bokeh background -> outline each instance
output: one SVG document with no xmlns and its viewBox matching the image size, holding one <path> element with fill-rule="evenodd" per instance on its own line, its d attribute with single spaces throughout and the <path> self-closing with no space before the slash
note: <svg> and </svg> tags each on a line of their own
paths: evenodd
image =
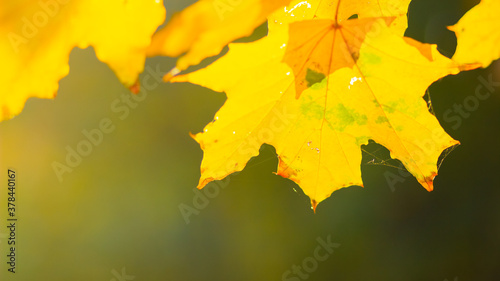
<svg viewBox="0 0 500 281">
<path fill-rule="evenodd" d="M 480 76 L 500 82 L 500 61 L 488 67 L 445 78 L 433 84 L 429 90 L 433 110 L 446 131 L 462 144 L 444 157 L 433 192 L 427 192 L 410 176 L 392 185 L 386 179 L 388 173 L 401 175 L 396 161 L 390 161 L 387 150 L 375 144 L 364 146 L 362 171 L 365 187 L 351 187 L 336 192 L 318 206 L 316 214 L 311 210 L 309 200 L 293 182 L 272 174 L 278 163 L 273 147 L 264 145 L 259 156 L 251 160 L 243 172 L 230 176 L 228 185 L 186 224 L 179 208 L 180 204 L 193 205 L 193 189 L 199 180 L 202 151 L 188 133 L 201 131 L 224 103 L 225 95 L 191 84 L 162 84 L 147 93 L 145 99 L 129 107 L 129 115 L 123 119 L 110 106 L 130 94 L 119 82 L 107 66 L 97 60 L 91 47 L 85 50 L 74 49 L 70 58 L 70 75 L 60 81 L 60 89 L 55 100 L 30 99 L 21 115 L 0 123 L 0 209 L 0 280 L 30 281 L 35 280 L 67 281 L 90 280 L 220 280 L 282 280 L 282 274 L 312 255 L 318 245 L 317 238 L 329 238 L 340 246 L 308 276 L 308 280 L 461 280 L 500 280 L 500 86 L 457 127 L 443 116 L 447 111 L 474 94 Z M 414 0 L 410 7 L 408 36 L 427 43 L 436 43 L 443 54 L 451 57 L 456 47 L 455 35 L 446 29 L 479 1 L 439 0 Z M 52 167 L 54 161 L 64 163 L 68 146 L 73 148 L 85 138 L 81 131 L 96 129 L 103 118 L 109 118 L 115 127 L 72 172 L 63 175 L 63 182 L 59 181 Z M 8 274 L 6 262 L 6 168 L 15 168 L 18 178 L 17 195 L 17 274 Z M 176 64 L 174 59 L 154 58 L 147 61 L 148 67 L 166 72 Z M 165 0 L 168 17 L 195 1 Z M 251 41 L 265 34 L 267 27 L 263 24 L 252 37 L 239 41 Z"/>
</svg>

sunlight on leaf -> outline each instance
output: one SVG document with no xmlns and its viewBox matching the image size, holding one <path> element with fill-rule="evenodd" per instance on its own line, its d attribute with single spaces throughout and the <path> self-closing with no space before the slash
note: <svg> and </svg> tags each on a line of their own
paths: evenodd
<svg viewBox="0 0 500 281">
<path fill-rule="evenodd" d="M 252 43 L 230 45 L 229 53 L 205 69 L 177 77 L 172 81 L 198 84 L 227 94 L 227 101 L 204 131 L 194 136 L 204 151 L 199 189 L 211 181 L 221 179 L 236 171 L 241 171 L 251 157 L 258 155 L 260 146 L 265 143 L 275 146 L 279 159 L 278 174 L 296 182 L 310 198 L 313 208 L 334 191 L 352 185 L 362 185 L 361 172 L 361 146 L 371 139 L 389 148 L 392 157 L 399 159 L 427 190 L 433 190 L 433 180 L 437 173 L 436 161 L 443 150 L 458 143 L 441 128 L 436 118 L 428 111 L 426 102 L 422 98 L 428 86 L 441 77 L 459 72 L 458 66 L 438 52 L 435 45 L 424 44 L 397 35 L 386 25 L 387 19 L 350 19 L 345 25 L 331 21 L 317 20 L 296 22 L 294 26 L 278 28 L 267 37 Z M 289 37 L 299 30 L 298 38 L 307 33 L 307 28 L 311 28 L 310 35 L 313 39 L 298 39 L 293 43 L 292 56 L 287 56 Z M 354 26 L 364 26 L 368 31 L 341 37 L 340 31 L 348 33 Z M 299 68 L 299 75 L 301 95 L 296 94 L 296 79 L 293 74 Z M 328 63 L 318 63 L 320 57 Z"/>
<path fill-rule="evenodd" d="M 333 20 L 340 23 L 349 19 L 354 15 L 358 18 L 382 17 L 393 18 L 393 21 L 389 24 L 390 28 L 394 33 L 402 36 L 407 28 L 407 13 L 409 4 L 411 0 L 309 0 L 305 1 L 295 0 L 283 11 L 278 11 L 272 14 L 269 18 L 269 30 L 279 26 L 303 20 L 316 19 L 326 19 Z"/>
</svg>

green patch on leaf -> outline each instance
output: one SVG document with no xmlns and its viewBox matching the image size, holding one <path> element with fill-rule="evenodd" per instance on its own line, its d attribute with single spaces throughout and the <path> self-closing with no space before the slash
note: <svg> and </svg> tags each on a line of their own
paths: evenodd
<svg viewBox="0 0 500 281">
<path fill-rule="evenodd" d="M 376 54 L 372 53 L 366 53 L 363 55 L 366 62 L 368 64 L 372 65 L 376 65 L 381 64 L 382 60 L 380 56 Z"/>
<path fill-rule="evenodd" d="M 360 136 L 362 137 L 356 137 L 356 144 L 359 145 L 364 145 L 368 144 L 368 142 L 369 138 L 365 136 Z"/>
<path fill-rule="evenodd" d="M 301 105 L 301 112 L 306 118 L 311 119 L 319 119 L 323 118 L 324 110 L 324 106 L 319 104 L 309 96 L 307 96 L 307 101 L 304 101 Z"/>
<path fill-rule="evenodd" d="M 379 116 L 375 121 L 376 125 L 377 124 L 387 123 L 388 121 L 388 119 L 384 116 Z"/>
<path fill-rule="evenodd" d="M 335 109 L 327 113 L 331 113 L 335 116 L 333 120 L 338 120 L 335 125 L 335 129 L 339 131 L 344 131 L 346 127 L 354 124 L 355 123 L 358 125 L 366 125 L 367 121 L 367 116 L 363 114 L 358 113 L 353 109 L 347 108 L 342 104 L 338 104 Z"/>
<path fill-rule="evenodd" d="M 388 113 L 393 113 L 395 112 L 395 108 L 394 106 L 382 105 L 383 110 Z"/>
</svg>

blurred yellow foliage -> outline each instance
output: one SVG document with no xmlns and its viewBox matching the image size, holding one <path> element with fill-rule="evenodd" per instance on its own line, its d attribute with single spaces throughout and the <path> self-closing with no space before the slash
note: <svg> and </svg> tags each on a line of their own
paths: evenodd
<svg viewBox="0 0 500 281">
<path fill-rule="evenodd" d="M 174 75 L 190 66 L 198 64 L 205 58 L 216 55 L 229 43 L 239 38 L 251 35 L 254 29 L 267 20 L 268 15 L 277 9 L 289 3 L 290 0 L 200 0 L 179 13 L 175 14 L 168 24 L 153 37 L 153 41 L 148 53 L 150 56 L 163 55 L 175 57 L 185 54 L 178 60 L 176 68 L 172 74 Z"/>
<path fill-rule="evenodd" d="M 121 82 L 130 87 L 136 82 L 138 75 L 144 68 L 146 47 L 150 45 L 152 35 L 165 18 L 165 10 L 161 0 L 111 0 L 107 1 L 89 0 L 72 1 L 64 0 L 29 0 L 15 1 L 1 0 L 0 5 L 0 59 L 2 66 L 0 73 L 0 84 L 4 86 L 0 98 L 0 121 L 11 118 L 21 112 L 27 99 L 31 97 L 46 98 L 54 98 L 57 92 L 59 80 L 69 73 L 68 61 L 70 52 L 75 46 L 82 48 L 93 46 L 98 58 L 109 65 Z"/>
</svg>

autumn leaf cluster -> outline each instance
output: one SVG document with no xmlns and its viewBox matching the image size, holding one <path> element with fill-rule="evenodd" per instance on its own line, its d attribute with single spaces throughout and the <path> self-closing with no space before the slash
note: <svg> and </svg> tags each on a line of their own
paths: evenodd
<svg viewBox="0 0 500 281">
<path fill-rule="evenodd" d="M 248 161 L 259 153 L 260 146 L 265 143 L 275 147 L 279 162 L 276 173 L 297 183 L 310 198 L 313 209 L 335 190 L 352 185 L 363 185 L 361 177 L 361 146 L 371 140 L 385 146 L 427 190 L 431 191 L 437 171 L 436 163 L 442 151 L 457 144 L 442 128 L 422 97 L 432 83 L 443 77 L 479 67 L 486 67 L 500 56 L 500 1 L 483 0 L 450 29 L 456 33 L 458 41 L 457 51 L 451 59 L 440 54 L 435 45 L 425 44 L 404 36 L 410 0 L 201 0 L 172 16 L 165 26 L 157 31 L 167 14 L 160 0 L 114 0 L 106 1 L 26 0 L 0 2 L 0 54 L 3 64 L 0 77 L 4 90 L 0 96 L 0 121 L 9 119 L 21 112 L 29 97 L 52 98 L 56 96 L 59 80 L 69 73 L 68 58 L 72 48 L 93 46 L 98 59 L 108 64 L 125 86 L 137 90 L 137 77 L 143 70 L 146 57 L 165 56 L 178 57 L 177 63 L 163 79 L 167 82 L 188 82 L 226 93 L 227 101 L 203 131 L 193 136 L 204 151 L 199 188 L 243 169 Z M 249 34 L 266 20 L 269 35 L 252 43 L 230 43 Z M 209 57 L 219 54 L 229 44 L 229 52 L 204 69 L 189 73 L 188 68 Z"/>
</svg>

